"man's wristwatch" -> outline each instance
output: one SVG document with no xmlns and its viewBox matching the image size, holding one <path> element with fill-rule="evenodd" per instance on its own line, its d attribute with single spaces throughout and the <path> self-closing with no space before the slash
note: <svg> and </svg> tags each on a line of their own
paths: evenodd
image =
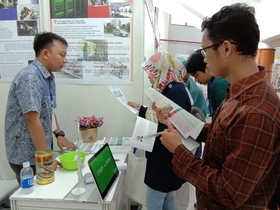
<svg viewBox="0 0 280 210">
<path fill-rule="evenodd" d="M 55 134 L 55 136 L 56 138 L 60 136 L 64 137 L 65 135 L 64 131 L 59 131 L 59 132 Z"/>
</svg>

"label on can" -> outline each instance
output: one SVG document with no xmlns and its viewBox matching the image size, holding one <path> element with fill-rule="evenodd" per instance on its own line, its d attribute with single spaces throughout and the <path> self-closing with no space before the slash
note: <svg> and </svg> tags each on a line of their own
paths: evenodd
<svg viewBox="0 0 280 210">
<path fill-rule="evenodd" d="M 36 183 L 42 185 L 48 184 L 53 182 L 54 180 L 54 164 L 53 151 L 51 150 L 43 150 L 39 151 L 36 151 L 35 155 L 36 163 Z"/>
</svg>

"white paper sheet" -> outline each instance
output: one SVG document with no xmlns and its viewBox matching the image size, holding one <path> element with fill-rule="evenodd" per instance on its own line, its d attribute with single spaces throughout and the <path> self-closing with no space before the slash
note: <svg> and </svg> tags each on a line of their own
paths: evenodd
<svg viewBox="0 0 280 210">
<path fill-rule="evenodd" d="M 132 137 L 130 141 L 130 145 L 133 147 L 147 151 L 151 152 L 153 149 L 154 144 L 155 140 L 155 136 L 149 135 L 151 134 L 155 134 L 157 130 L 158 124 L 155 123 L 140 117 L 137 117 Z"/>
<path fill-rule="evenodd" d="M 152 88 L 149 88 L 144 91 L 151 100 L 156 102 L 156 106 L 159 107 L 163 107 L 167 109 L 170 114 L 169 120 L 171 121 L 171 122 L 185 139 L 190 136 L 195 139 L 196 139 L 199 134 L 204 126 L 204 122 L 203 122 L 182 108 L 172 101 L 167 98 L 163 95 Z"/>
<path fill-rule="evenodd" d="M 193 138 L 189 137 L 185 139 L 182 137 L 182 143 L 188 150 L 192 151 L 198 147 L 199 147 L 199 143 L 196 142 Z"/>
<path fill-rule="evenodd" d="M 132 112 L 135 114 L 138 113 L 138 109 L 137 111 L 136 109 L 132 107 L 127 104 L 128 102 L 127 100 L 120 89 L 118 85 L 112 85 L 108 86 L 109 89 L 112 93 L 117 99 L 117 100 Z"/>
</svg>

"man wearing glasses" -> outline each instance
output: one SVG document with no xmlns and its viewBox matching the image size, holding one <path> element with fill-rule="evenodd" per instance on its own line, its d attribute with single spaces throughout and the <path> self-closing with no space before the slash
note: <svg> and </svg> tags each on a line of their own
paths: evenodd
<svg viewBox="0 0 280 210">
<path fill-rule="evenodd" d="M 203 34 L 201 51 L 205 56 L 204 60 L 215 77 L 224 77 L 230 84 L 227 97 L 217 111 L 210 126 L 206 125 L 198 137 L 198 141 L 205 141 L 203 159 L 198 159 L 182 144 L 180 134 L 167 119 L 168 113 L 165 109 L 156 107 L 155 102 L 153 106 L 159 121 L 168 125 L 168 129 L 164 130 L 160 140 L 167 149 L 173 153 L 172 163 L 174 172 L 181 178 L 193 184 L 196 188 L 196 196 L 199 210 L 205 209 L 212 210 L 239 209 L 237 210 L 268 209 L 272 210 L 280 208 L 280 101 L 273 87 L 266 79 L 266 73 L 263 68 L 258 67 L 255 61 L 260 35 L 259 27 L 254 16 L 255 9 L 244 4 L 237 3 L 223 8 L 211 17 L 203 20 L 202 27 Z"/>
</svg>

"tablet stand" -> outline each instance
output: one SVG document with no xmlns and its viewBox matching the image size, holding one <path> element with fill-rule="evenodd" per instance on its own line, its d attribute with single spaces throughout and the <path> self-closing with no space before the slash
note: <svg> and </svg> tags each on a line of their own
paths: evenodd
<svg viewBox="0 0 280 210">
<path fill-rule="evenodd" d="M 71 191 L 73 195 L 79 196 L 80 195 L 84 194 L 86 190 L 85 188 L 81 186 L 81 185 L 83 181 L 82 169 L 81 166 L 82 168 L 80 149 L 81 151 L 80 144 L 81 146 L 80 140 L 80 136 L 79 123 L 77 123 L 77 131 L 78 139 L 77 143 L 78 151 L 78 181 L 77 187 L 75 188 Z"/>
</svg>

